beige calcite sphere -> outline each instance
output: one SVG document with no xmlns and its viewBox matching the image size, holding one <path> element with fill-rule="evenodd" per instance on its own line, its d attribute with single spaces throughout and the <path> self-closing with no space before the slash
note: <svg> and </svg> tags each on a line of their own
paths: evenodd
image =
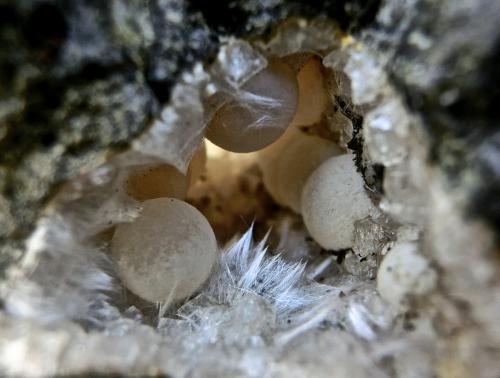
<svg viewBox="0 0 500 378">
<path fill-rule="evenodd" d="M 186 195 L 190 180 L 189 175 L 185 175 L 171 165 L 165 164 L 139 167 L 132 169 L 125 181 L 125 190 L 128 195 L 138 201 L 144 201 L 157 198 L 166 197 L 170 197 L 184 199 Z"/>
<path fill-rule="evenodd" d="M 206 172 L 207 156 L 207 151 L 205 142 L 203 141 L 199 148 L 195 152 L 190 162 L 188 170 L 188 175 L 190 179 L 190 185 L 192 185 Z"/>
<path fill-rule="evenodd" d="M 437 280 L 437 276 L 436 272 L 431 266 L 430 261 L 418 253 L 418 247 L 416 243 L 398 243 L 392 248 L 384 258 L 379 268 L 377 275 L 377 288 L 381 297 L 396 307 L 403 306 L 410 295 L 418 296 L 427 294 L 435 288 Z"/>
<path fill-rule="evenodd" d="M 296 76 L 290 67 L 278 59 L 270 59 L 267 67 L 255 75 L 244 84 L 239 98 L 227 102 L 217 110 L 207 126 L 206 137 L 212 142 L 223 149 L 234 152 L 250 152 L 259 150 L 275 141 L 284 133 L 294 117 L 298 101 L 298 86 Z"/>
<path fill-rule="evenodd" d="M 260 153 L 259 165 L 263 174 L 263 181 L 266 188 L 276 202 L 291 209 L 297 213 L 301 213 L 301 199 L 302 191 L 306 181 L 312 172 L 324 161 L 333 156 L 341 155 L 342 151 L 336 144 L 326 139 L 311 135 L 308 135 L 299 131 L 291 132 L 287 131 L 286 135 L 276 143 L 268 147 Z"/>
<path fill-rule="evenodd" d="M 171 198 L 160 198 L 144 201 L 142 213 L 132 222 L 118 225 L 111 242 L 111 253 L 116 264 L 118 273 L 125 286 L 135 294 L 148 301 L 164 301 L 177 300 L 187 297 L 195 292 L 208 277 L 215 262 L 218 249 L 214 232 L 205 217 L 194 207 L 182 201 Z"/>
<path fill-rule="evenodd" d="M 287 146 L 296 138 L 300 137 L 301 132 L 295 127 L 291 126 L 282 137 L 272 144 L 263 149 L 257 153 L 257 162 L 262 173 L 264 185 L 271 196 L 277 203 L 283 206 L 287 206 L 278 189 L 280 186 L 278 173 L 283 152 L 287 149 Z"/>
<path fill-rule="evenodd" d="M 311 174 L 306 183 L 303 190 L 301 203 L 303 219 L 307 229 L 313 238 L 325 249 L 338 250 L 352 247 L 354 240 L 354 222 L 370 215 L 375 215 L 377 211 L 366 193 L 362 177 L 356 170 L 352 153 L 333 157 L 324 162 Z"/>
<path fill-rule="evenodd" d="M 324 68 L 319 57 L 313 56 L 305 63 L 298 73 L 297 77 L 299 89 L 299 100 L 296 114 L 292 122 L 294 125 L 303 126 L 312 125 L 320 121 L 330 102 L 329 96 L 326 87 L 323 72 Z"/>
</svg>

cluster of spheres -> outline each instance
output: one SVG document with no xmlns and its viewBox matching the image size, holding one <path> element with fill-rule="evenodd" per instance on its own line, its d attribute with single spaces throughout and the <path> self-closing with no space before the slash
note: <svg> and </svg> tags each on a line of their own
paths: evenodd
<svg viewBox="0 0 500 378">
<path fill-rule="evenodd" d="M 336 250 L 353 247 L 354 222 L 369 215 L 375 209 L 364 188 L 363 179 L 356 169 L 352 155 L 330 140 L 315 134 L 303 132 L 301 128 L 319 123 L 332 102 L 320 57 L 313 54 L 295 54 L 285 58 L 269 57 L 267 66 L 244 83 L 234 96 L 215 94 L 207 103 L 215 104 L 207 124 L 205 137 L 216 145 L 228 151 L 239 153 L 258 152 L 257 160 L 266 189 L 277 203 L 301 215 L 308 232 L 323 248 Z M 124 189 L 129 196 L 143 204 L 142 213 L 131 223 L 118 225 L 111 242 L 111 253 L 116 262 L 119 275 L 127 288 L 145 300 L 165 302 L 185 298 L 193 294 L 209 276 L 218 254 L 216 237 L 207 219 L 195 208 L 184 201 L 188 189 L 203 173 L 207 157 L 203 144 L 192 158 L 186 175 L 169 165 L 141 166 L 131 170 L 124 184 Z"/>
</svg>

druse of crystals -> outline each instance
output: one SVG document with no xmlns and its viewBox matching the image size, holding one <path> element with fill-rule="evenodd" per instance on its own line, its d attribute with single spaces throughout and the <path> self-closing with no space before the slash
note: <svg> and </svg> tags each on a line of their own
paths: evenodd
<svg viewBox="0 0 500 378">
<path fill-rule="evenodd" d="M 376 218 L 369 217 L 355 221 L 354 224 L 354 243 L 352 248 L 355 255 L 361 259 L 370 255 L 379 254 L 381 253 L 384 246 L 390 241 L 395 239 L 396 235 L 395 236 L 396 225 L 383 215 Z"/>
<path fill-rule="evenodd" d="M 363 130 L 367 148 L 371 159 L 375 162 L 383 164 L 386 166 L 391 166 L 401 162 L 406 156 L 408 152 L 408 148 L 406 138 L 408 137 L 409 121 L 408 116 L 402 107 L 403 105 L 398 101 L 393 100 L 382 105 L 367 113 L 364 120 L 364 126 Z"/>
<path fill-rule="evenodd" d="M 336 50 L 341 44 L 341 39 L 342 33 L 337 24 L 324 19 L 309 20 L 302 18 L 292 18 L 283 23 L 270 40 L 266 41 L 256 41 L 257 45 L 261 46 L 264 50 L 281 57 L 297 53 L 320 51 L 327 51 Z"/>
<path fill-rule="evenodd" d="M 402 162 L 387 169 L 384 175 L 383 186 L 385 195 L 380 204 L 380 208 L 396 219 L 403 222 L 422 226 L 426 219 L 425 215 L 428 209 L 425 192 L 427 193 L 429 180 L 427 170 L 425 166 L 425 152 L 415 148 L 415 143 L 409 149 L 412 153 L 412 158 L 406 158 Z M 418 140 L 418 135 L 413 135 L 412 141 Z"/>
<path fill-rule="evenodd" d="M 150 301 L 167 301 L 181 299 L 193 293 L 207 278 L 216 259 L 217 251 L 217 243 L 211 226 L 199 211 L 187 203 L 171 198 L 162 198 L 145 201 L 140 216 L 131 223 L 122 224 L 117 227 L 111 243 L 111 251 L 116 263 L 119 275 L 126 287 L 139 296 Z"/>
<path fill-rule="evenodd" d="M 368 217 L 354 222 L 354 242 L 352 248 L 352 253 L 348 253 L 345 259 L 344 264 L 345 269 L 350 273 L 361 278 L 374 279 L 381 261 L 383 257 L 383 253 L 390 247 L 391 243 L 396 237 L 396 233 L 397 225 L 392 222 L 385 216 L 381 214 L 376 217 Z"/>
<path fill-rule="evenodd" d="M 375 254 L 369 255 L 361 259 L 353 253 L 348 253 L 345 258 L 343 265 L 346 271 L 351 274 L 361 279 L 366 279 L 371 280 L 376 277 L 381 258 L 381 256 Z"/>
<path fill-rule="evenodd" d="M 204 118 L 204 110 L 202 102 L 202 95 L 208 81 L 208 76 L 200 64 L 194 67 L 192 72 L 183 74 L 173 89 L 170 102 L 162 109 L 160 117 L 154 120 L 150 128 L 132 143 L 132 156 L 127 156 L 127 152 L 123 153 L 122 164 L 134 159 L 134 153 L 160 160 L 173 166 L 182 172 L 186 172 L 189 161 L 202 142 L 205 123 Z"/>
<path fill-rule="evenodd" d="M 69 231 L 48 237 L 34 236 L 27 259 L 30 263 L 25 275 L 26 291 L 14 290 L 5 306 L 9 319 L 0 318 L 6 330 L 2 335 L 0 366 L 18 376 L 86 373 L 93 371 L 140 375 L 280 377 L 429 376 L 451 377 L 496 374 L 498 334 L 497 265 L 494 258 L 485 259 L 487 249 L 483 227 L 466 225 L 458 211 L 465 198 L 463 190 L 456 199 L 436 183 L 436 176 L 425 160 L 428 140 L 415 136 L 413 128 L 422 126 L 409 120 L 399 97 L 391 87 L 376 56 L 347 34 L 340 37 L 337 29 L 328 23 L 293 20 L 282 26 L 269 42 L 255 42 L 262 54 L 244 41 L 232 41 L 218 55 L 223 69 L 213 86 L 205 87 L 206 76 L 199 64 L 190 75 L 182 75 L 160 117 L 146 130 L 145 122 L 114 117 L 143 134 L 132 146 L 132 152 L 113 158 L 86 178 L 75 178 L 67 195 L 57 208 L 56 217 Z M 293 53 L 329 53 L 322 63 L 336 71 L 329 79 L 339 82 L 329 99 L 337 106 L 337 96 L 348 105 L 340 112 L 326 114 L 328 127 L 343 132 L 339 143 L 345 148 L 357 132 L 362 164 L 380 163 L 385 166 L 382 209 L 400 221 L 426 226 L 404 234 L 399 228 L 396 246 L 386 256 L 379 271 L 378 294 L 374 287 L 376 269 L 397 227 L 370 213 L 350 214 L 368 199 L 352 198 L 364 184 L 354 167 L 328 184 L 328 191 L 355 182 L 354 188 L 343 188 L 338 196 L 329 194 L 316 204 L 319 213 L 336 199 L 342 201 L 337 223 L 328 224 L 330 237 L 350 234 L 344 223 L 352 224 L 351 252 L 339 251 L 318 251 L 315 256 L 307 247 L 308 239 L 299 247 L 291 240 L 287 240 L 308 262 L 308 277 L 337 287 L 323 286 L 302 279 L 303 265 L 290 263 L 285 256 L 266 256 L 264 241 L 255 248 L 246 234 L 221 260 L 199 295 L 180 308 L 154 310 L 149 302 L 144 317 L 115 308 L 116 303 L 104 294 L 118 288 L 97 262 L 105 256 L 89 246 L 89 237 L 134 215 L 133 201 L 123 201 L 109 188 L 132 166 L 168 165 L 189 176 L 191 185 L 203 169 L 203 157 L 193 156 L 204 134 L 207 117 L 201 98 L 220 90 L 223 101 L 243 98 L 244 86 L 267 67 L 267 54 L 285 59 Z M 398 50 L 392 65 L 412 83 L 429 89 L 441 71 L 455 84 L 452 67 L 438 67 L 430 53 L 425 65 L 414 64 L 409 57 L 440 44 L 441 51 L 473 51 L 463 59 L 452 59 L 445 53 L 441 57 L 482 77 L 473 60 L 489 34 L 496 36 L 495 28 L 489 30 L 473 3 L 403 1 L 383 1 L 376 28 L 394 38 Z M 186 10 L 178 0 L 153 2 L 148 9 L 118 0 L 111 7 L 120 40 L 152 50 L 146 59 L 127 44 L 126 56 L 141 66 L 145 61 L 149 76 L 137 80 L 156 95 L 168 90 L 163 80 L 177 80 L 178 45 L 204 43 L 209 28 L 189 37 L 155 25 L 164 18 L 170 25 L 182 25 Z M 231 192 L 236 181 L 239 195 L 221 196 L 215 201 L 202 195 L 198 204 L 207 203 L 232 238 L 237 217 L 259 220 L 267 216 L 259 192 L 259 170 L 241 177 L 225 164 L 231 160 L 225 154 L 209 174 L 203 190 L 216 182 L 220 192 Z M 291 141 L 271 170 L 263 175 L 275 179 L 266 185 L 279 204 L 301 209 L 297 195 L 318 153 L 318 163 L 329 154 Z M 299 95 L 297 125 L 324 119 L 319 62 L 315 58 L 302 73 L 309 83 L 308 106 L 302 106 Z M 429 7 L 439 8 L 435 15 L 456 12 L 465 33 L 443 33 L 438 16 L 422 17 L 426 32 L 405 29 L 420 26 L 419 15 Z M 440 263 L 440 287 L 453 294 L 446 309 L 440 302 L 417 307 L 407 299 L 425 298 L 436 290 L 436 273 L 426 255 Z M 416 93 L 425 110 L 440 115 L 435 100 L 446 107 L 460 97 L 463 91 L 453 89 L 440 96 L 434 92 Z M 249 16 L 267 26 L 280 1 L 231 2 L 245 14 L 271 7 L 271 11 Z M 36 153 L 30 156 L 22 177 L 30 184 L 20 194 L 39 193 L 40 176 L 29 175 L 47 162 Z M 199 256 L 186 261 L 176 254 L 171 267 L 181 265 L 182 278 L 209 275 L 197 270 L 206 265 Z M 121 54 L 113 50 L 98 73 L 107 77 L 109 70 L 129 76 L 128 63 L 114 63 Z M 162 295 L 161 302 L 174 299 L 172 279 L 178 279 L 170 270 L 160 274 L 161 282 L 148 282 L 148 286 L 170 285 L 169 296 Z M 436 31 L 452 42 L 451 34 L 466 44 L 474 34 L 472 49 L 456 48 L 456 44 L 433 43 Z M 407 322 L 400 328 L 391 327 L 393 309 L 403 310 L 400 318 L 420 317 L 422 326 Z M 181 216 L 152 239 L 156 242 L 182 225 Z M 75 1 L 78 12 L 87 15 L 91 3 Z M 140 278 L 152 279 L 163 264 L 158 263 Z M 352 110 L 364 121 L 353 126 L 346 114 Z M 474 12 L 474 28 L 457 8 Z M 72 175 L 80 165 L 63 164 L 65 175 Z M 24 316 L 36 321 L 11 324 L 11 318 Z M 36 324 L 47 319 L 57 324 L 48 330 Z M 344 6 L 348 18 L 358 8 L 349 2 Z M 59 164 L 60 143 L 49 149 Z M 125 250 L 135 235 L 126 231 L 123 244 Z M 133 256 L 139 260 L 145 257 L 142 243 Z M 379 50 L 391 58 L 391 41 Z M 491 10 L 492 0 L 480 0 L 481 8 Z M 412 102 L 412 89 L 398 83 Z M 106 40 L 90 56 L 108 49 Z M 40 115 L 28 101 L 25 108 L 33 115 Z M 86 332 L 62 318 L 83 323 Z M 85 109 L 76 126 L 89 116 Z M 140 114 L 150 118 L 149 105 Z M 166 217 L 157 217 L 155 226 L 160 226 Z M 430 199 L 426 196 L 430 185 L 434 191 Z M 15 211 L 12 203 L 0 207 Z M 317 141 L 316 145 L 330 144 L 330 140 Z M 43 169 L 48 179 L 55 172 Z M 117 14 L 124 9 L 135 16 Z M 407 13 L 417 14 L 409 23 Z M 157 12 L 167 4 L 169 12 Z M 299 70 L 299 92 L 303 90 Z M 477 101 L 466 101 L 472 109 Z M 148 234 L 143 229 L 137 240 Z M 75 27 L 69 18 L 72 36 Z M 182 55 L 191 61 L 191 52 Z M 431 74 L 420 69 L 427 65 Z M 195 9 L 203 2 L 192 2 Z M 158 328 L 145 326 L 157 322 Z"/>
<path fill-rule="evenodd" d="M 324 58 L 323 64 L 327 67 L 344 72 L 350 80 L 350 93 L 353 103 L 358 104 L 371 104 L 382 96 L 387 90 L 386 74 L 374 55 L 365 50 L 366 46 L 361 47 L 351 38 L 342 49 L 333 51 Z M 375 76 L 377 80 L 369 80 Z"/>
<path fill-rule="evenodd" d="M 222 46 L 217 56 L 217 60 L 213 68 L 215 75 L 221 76 L 233 87 L 238 88 L 244 85 L 248 80 L 266 67 L 268 63 L 266 58 L 261 54 L 246 41 L 233 39 L 224 46 Z"/>
<path fill-rule="evenodd" d="M 330 158 L 317 168 L 308 179 L 303 190 L 301 203 L 304 222 L 312 237 L 325 248 L 335 250 L 353 247 L 354 241 L 354 222 L 372 214 L 376 214 L 376 210 L 365 190 L 363 179 L 356 169 L 352 153 Z"/>
</svg>

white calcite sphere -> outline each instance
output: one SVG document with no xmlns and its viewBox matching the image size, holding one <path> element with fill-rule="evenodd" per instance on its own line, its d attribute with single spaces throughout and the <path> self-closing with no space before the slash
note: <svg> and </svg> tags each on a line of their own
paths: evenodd
<svg viewBox="0 0 500 378">
<path fill-rule="evenodd" d="M 377 276 L 377 288 L 381 297 L 390 303 L 396 306 L 404 304 L 405 299 L 410 295 L 423 295 L 430 292 L 436 285 L 437 276 L 435 270 L 430 266 L 430 262 L 423 256 L 418 253 L 417 245 L 414 243 L 399 243 L 392 248 L 384 258 L 379 268 Z"/>
<path fill-rule="evenodd" d="M 133 222 L 122 224 L 117 227 L 111 242 L 111 248 L 112 256 L 115 261 L 120 278 L 126 287 L 141 298 L 151 301 L 162 301 L 182 299 L 194 293 L 208 277 L 216 259 L 218 247 L 214 233 L 206 218 L 194 207 L 182 201 L 171 198 L 160 198 L 144 201 L 142 212 Z"/>
<path fill-rule="evenodd" d="M 338 250 L 352 247 L 354 239 L 354 222 L 377 212 L 364 188 L 364 182 L 360 174 L 356 170 L 352 153 L 330 158 L 322 163 L 309 177 L 303 189 L 301 205 L 303 218 L 306 227 L 313 238 L 325 249 Z"/>
<path fill-rule="evenodd" d="M 227 102 L 216 111 L 206 128 L 206 137 L 214 144 L 226 150 L 234 152 L 250 152 L 259 150 L 272 143 L 284 133 L 294 117 L 297 108 L 298 98 L 298 86 L 295 74 L 289 66 L 278 59 L 270 59 L 267 67 L 248 80 L 244 85 L 236 99 Z"/>
</svg>

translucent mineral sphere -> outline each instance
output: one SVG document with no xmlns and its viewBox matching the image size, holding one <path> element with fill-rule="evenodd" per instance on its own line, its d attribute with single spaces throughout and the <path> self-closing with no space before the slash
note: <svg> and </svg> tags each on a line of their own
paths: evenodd
<svg viewBox="0 0 500 378">
<path fill-rule="evenodd" d="M 323 67 L 319 57 L 313 56 L 308 60 L 300 70 L 297 77 L 299 89 L 299 99 L 297 111 L 293 120 L 293 125 L 305 126 L 314 124 L 320 121 L 323 114 L 327 108 L 329 101 L 328 93 L 326 89 L 323 71 Z"/>
<path fill-rule="evenodd" d="M 141 215 L 131 223 L 122 224 L 117 227 L 111 242 L 111 251 L 120 277 L 126 287 L 141 298 L 151 301 L 162 301 L 182 299 L 194 293 L 208 277 L 217 257 L 217 243 L 213 230 L 204 216 L 194 207 L 182 201 L 171 198 L 161 198 L 144 201 Z"/>
<path fill-rule="evenodd" d="M 133 169 L 125 182 L 125 188 L 128 195 L 138 201 L 144 201 L 150 199 L 165 197 L 170 197 L 184 199 L 190 182 L 189 177 L 183 174 L 174 167 L 167 164 L 142 167 Z"/>
<path fill-rule="evenodd" d="M 316 136 L 308 135 L 299 131 L 291 132 L 291 128 L 284 137 L 275 143 L 263 150 L 259 159 L 259 165 L 262 171 L 264 185 L 275 201 L 282 205 L 290 208 L 297 213 L 301 213 L 301 200 L 302 190 L 308 177 L 321 163 L 330 157 L 340 155 L 342 152 L 336 144 L 328 140 Z"/>
<path fill-rule="evenodd" d="M 229 151 L 238 152 L 250 152 L 259 150 L 277 140 L 285 131 L 293 119 L 298 104 L 298 87 L 295 75 L 290 67 L 277 59 L 270 59 L 266 68 L 258 73 L 245 84 L 241 95 L 238 99 L 232 100 L 223 105 L 214 115 L 208 125 L 206 135 L 209 140 L 220 147 Z"/>
<path fill-rule="evenodd" d="M 340 155 L 342 152 L 336 144 L 328 140 L 316 136 L 306 135 L 302 133 L 300 137 L 292 141 L 284 151 L 279 163 L 278 173 L 279 177 L 278 185 L 278 189 L 286 205 L 297 213 L 301 213 L 301 199 L 302 191 L 307 179 L 318 166 L 330 157 Z"/>
<path fill-rule="evenodd" d="M 317 168 L 308 179 L 303 189 L 301 205 L 303 218 L 306 227 L 313 238 L 325 249 L 339 250 L 352 247 L 354 240 L 354 222 L 375 213 L 375 209 L 364 188 L 364 182 L 361 176 L 356 170 L 352 154 L 347 154 L 328 159 Z"/>
<path fill-rule="evenodd" d="M 297 134 L 301 133 L 296 127 L 291 126 L 281 138 L 269 146 L 258 152 L 258 164 L 262 173 L 264 186 L 274 200 L 280 205 L 287 206 L 278 189 L 280 186 L 279 177 L 280 161 L 284 151 L 286 151 L 287 147 L 297 136 Z"/>
<path fill-rule="evenodd" d="M 188 171 L 188 174 L 190 178 L 190 185 L 194 184 L 205 172 L 206 170 L 207 156 L 207 152 L 205 142 L 203 142 L 200 146 L 196 151 L 191 159 Z"/>
</svg>

